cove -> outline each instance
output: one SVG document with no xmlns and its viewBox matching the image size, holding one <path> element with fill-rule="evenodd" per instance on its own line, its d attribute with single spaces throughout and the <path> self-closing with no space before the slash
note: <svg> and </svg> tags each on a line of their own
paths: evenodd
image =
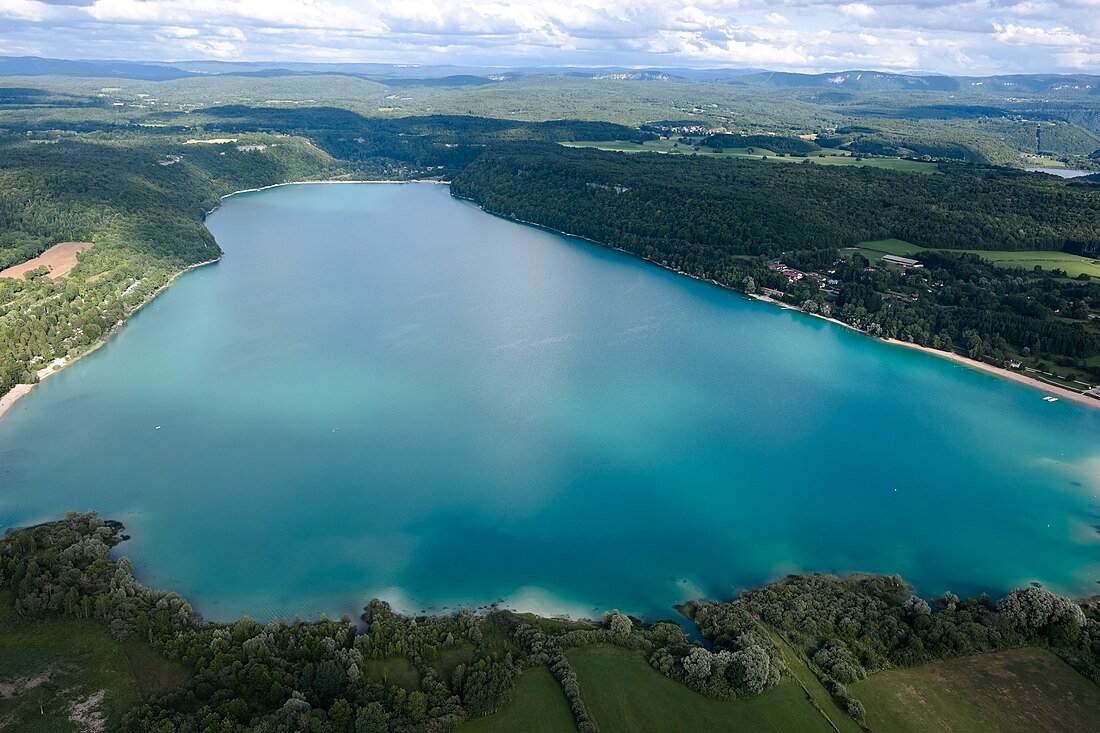
<svg viewBox="0 0 1100 733">
<path fill-rule="evenodd" d="M 217 264 L 188 273 L 135 317 L 103 348 L 39 386 L 0 421 L 0 525 L 10 528 L 89 508 L 124 522 L 134 538 L 120 547 L 146 585 L 179 591 L 212 620 L 351 614 L 376 595 L 407 611 L 441 611 L 504 600 L 510 607 L 589 616 L 614 608 L 652 618 L 669 618 L 679 600 L 723 597 L 793 572 L 899 572 L 923 594 L 1001 592 L 1034 581 L 1077 597 L 1097 593 L 1100 566 L 1100 412 L 1064 401 L 1047 404 L 1035 390 L 676 275 L 612 250 L 487 215 L 437 185 L 294 185 L 231 197 L 207 222 L 228 255 Z"/>
</svg>

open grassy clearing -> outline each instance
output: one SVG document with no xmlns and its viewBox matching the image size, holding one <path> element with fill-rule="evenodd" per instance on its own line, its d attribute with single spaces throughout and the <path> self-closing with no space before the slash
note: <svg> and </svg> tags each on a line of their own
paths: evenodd
<svg viewBox="0 0 1100 733">
<path fill-rule="evenodd" d="M 1069 277 L 1076 277 L 1083 273 L 1100 279 L 1100 261 L 1068 253 L 1052 251 L 1009 251 L 987 250 L 946 250 L 944 251 L 966 252 L 978 255 L 996 265 L 1008 268 L 1022 267 L 1028 270 L 1038 266 L 1045 270 L 1061 269 L 1065 271 Z M 857 247 L 867 258 L 873 261 L 885 254 L 891 254 L 903 256 L 915 256 L 924 251 L 931 249 L 897 239 L 860 242 Z"/>
<path fill-rule="evenodd" d="M 474 661 L 475 655 L 475 646 L 469 642 L 455 646 L 447 647 L 439 651 L 439 656 L 430 664 L 441 679 L 449 685 L 452 683 L 455 671 L 459 665 L 467 665 Z"/>
<path fill-rule="evenodd" d="M 881 672 L 851 687 L 851 693 L 865 704 L 869 728 L 876 732 L 902 733 L 932 731 L 967 733 L 1016 733 L 1022 731 L 1037 732 L 1082 733 L 1100 730 L 1100 688 L 1045 649 L 1025 648 L 992 653 L 954 661 L 933 663 L 916 668 Z"/>
<path fill-rule="evenodd" d="M 568 650 L 567 656 L 577 672 L 583 698 L 602 733 L 648 733 L 652 731 L 667 733 L 705 731 L 751 731 L 758 733 L 798 731 L 802 733 L 830 733 L 834 730 L 813 706 L 797 683 L 789 680 L 762 694 L 746 700 L 720 701 L 707 698 L 664 676 L 648 664 L 641 654 L 609 645 L 595 645 Z"/>
<path fill-rule="evenodd" d="M 773 162 L 802 163 L 809 161 L 817 164 L 883 168 L 911 172 L 932 174 L 939 171 L 935 163 L 897 158 L 857 158 L 849 154 L 828 149 L 814 152 L 801 157 L 783 156 L 764 148 L 728 148 L 716 153 L 712 148 L 703 146 L 697 151 L 689 144 L 670 139 L 642 143 L 619 141 L 581 141 L 560 143 L 567 147 L 596 149 L 615 152 L 637 153 L 646 152 L 690 155 L 695 154 L 708 157 L 731 158 L 766 159 Z"/>
<path fill-rule="evenodd" d="M 103 625 L 94 621 L 63 617 L 25 618 L 16 614 L 11 592 L 0 592 L 0 729 L 14 733 L 52 733 L 93 729 L 72 720 L 71 716 L 87 722 L 100 721 L 110 730 L 117 726 L 126 711 L 140 702 L 143 697 L 164 694 L 184 684 L 190 674 L 182 666 L 164 659 L 146 644 L 138 641 L 117 642 Z"/>
<path fill-rule="evenodd" d="M 396 657 L 382 660 L 372 659 L 365 662 L 363 675 L 366 679 L 382 681 L 385 685 L 397 685 L 407 690 L 420 690 L 420 674 L 409 659 L 405 657 Z"/>
<path fill-rule="evenodd" d="M 523 672 L 516 680 L 515 694 L 512 700 L 504 709 L 492 716 L 465 724 L 456 733 L 575 733 L 576 729 L 569 706 L 558 682 L 547 667 L 536 667 Z"/>
</svg>

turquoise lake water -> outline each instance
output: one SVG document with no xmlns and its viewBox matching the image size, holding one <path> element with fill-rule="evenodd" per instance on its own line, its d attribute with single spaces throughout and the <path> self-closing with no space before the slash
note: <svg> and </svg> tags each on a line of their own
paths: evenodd
<svg viewBox="0 0 1100 733">
<path fill-rule="evenodd" d="M 505 601 L 514 607 L 590 615 L 613 607 L 652 618 L 673 616 L 672 604 L 694 597 L 730 598 L 738 589 L 802 571 L 901 573 L 924 594 L 1002 592 L 1037 579 L 1060 593 L 1100 593 L 1100 411 L 1067 402 L 1047 403 L 1037 391 L 667 272 L 620 253 L 487 215 L 436 185 L 293 186 L 232 197 L 207 222 L 227 254 L 223 262 L 188 273 L 125 326 L 104 348 L 39 386 L 0 421 L 0 524 L 13 527 L 89 508 L 123 521 L 134 538 L 120 547 L 146 584 L 180 591 L 209 619 L 352 613 L 376 595 L 414 612 Z"/>
</svg>

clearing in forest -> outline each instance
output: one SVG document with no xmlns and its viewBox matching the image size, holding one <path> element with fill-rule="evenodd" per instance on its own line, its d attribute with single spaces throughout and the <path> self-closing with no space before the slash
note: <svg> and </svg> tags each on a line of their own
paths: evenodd
<svg viewBox="0 0 1100 733">
<path fill-rule="evenodd" d="M 94 246 L 89 242 L 65 242 L 54 245 L 38 256 L 28 261 L 0 271 L 0 278 L 23 278 L 26 273 L 43 266 L 48 268 L 48 278 L 55 279 L 67 273 L 78 264 L 77 253 Z"/>
</svg>

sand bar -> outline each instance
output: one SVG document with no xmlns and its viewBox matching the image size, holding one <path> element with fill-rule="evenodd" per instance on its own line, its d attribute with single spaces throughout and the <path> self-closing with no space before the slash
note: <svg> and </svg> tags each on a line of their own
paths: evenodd
<svg viewBox="0 0 1100 733">
<path fill-rule="evenodd" d="M 6 393 L 0 396 L 0 417 L 2 417 L 17 401 L 28 393 L 33 389 L 34 385 L 28 384 L 18 384 L 13 387 Z"/>
<path fill-rule="evenodd" d="M 889 344 L 916 350 L 949 360 L 970 368 L 982 371 L 991 375 L 1011 380 L 1045 392 L 1049 395 L 1067 399 L 1088 406 L 1100 409 L 1100 399 L 1066 388 L 1050 384 L 1017 371 L 1003 368 L 965 357 L 955 353 L 936 349 L 896 339 L 884 338 L 879 340 Z M 875 338 L 849 324 L 834 318 L 818 314 L 806 312 L 795 306 L 763 295 L 753 294 L 752 298 L 836 324 L 870 337 Z"/>
<path fill-rule="evenodd" d="M 49 270 L 47 277 L 54 279 L 66 274 L 78 264 L 77 253 L 94 246 L 89 242 L 65 242 L 54 245 L 38 256 L 28 261 L 0 271 L 0 277 L 20 279 L 24 277 L 26 273 L 45 265 Z"/>
<path fill-rule="evenodd" d="M 917 350 L 947 359 L 971 368 L 979 370 L 995 376 L 1005 378 L 1043 391 L 1049 395 L 1070 400 L 1088 406 L 1100 409 L 1100 399 L 1062 387 L 1050 384 L 1013 370 L 998 367 L 952 353 L 894 339 L 883 339 L 884 342 Z"/>
</svg>

